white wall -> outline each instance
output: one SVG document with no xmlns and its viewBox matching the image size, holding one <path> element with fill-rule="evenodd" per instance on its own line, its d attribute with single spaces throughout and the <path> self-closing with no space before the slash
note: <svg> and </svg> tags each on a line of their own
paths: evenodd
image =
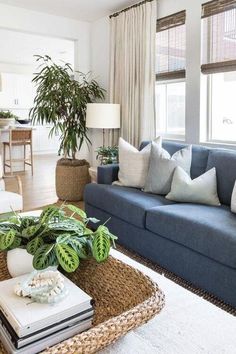
<svg viewBox="0 0 236 354">
<path fill-rule="evenodd" d="M 16 7 L 0 4 L 0 28 L 35 34 L 43 35 L 53 37 L 75 40 L 75 69 L 86 73 L 91 70 L 91 24 L 87 22 L 74 20 L 62 17 L 55 16 Z M 85 144 L 79 155 L 82 158 L 90 159 L 90 153 Z M 22 68 L 22 71 L 29 70 L 26 68 Z"/>
<path fill-rule="evenodd" d="M 109 62 L 110 34 L 109 17 L 105 17 L 98 20 L 92 24 L 91 33 L 91 68 L 93 72 L 96 79 L 103 88 L 107 90 L 106 98 L 106 102 L 108 102 L 109 76 Z M 91 151 L 91 160 L 93 165 L 97 165 L 95 149 L 102 145 L 102 130 L 91 130 L 91 139 L 93 144 Z"/>
<path fill-rule="evenodd" d="M 28 10 L 26 9 L 0 4 L 0 28 L 15 30 L 30 33 L 73 40 L 77 41 L 78 51 L 79 55 L 76 59 L 77 66 L 81 71 L 86 72 L 90 70 L 90 23 L 81 21 L 77 21 L 70 19 L 46 14 Z"/>
</svg>

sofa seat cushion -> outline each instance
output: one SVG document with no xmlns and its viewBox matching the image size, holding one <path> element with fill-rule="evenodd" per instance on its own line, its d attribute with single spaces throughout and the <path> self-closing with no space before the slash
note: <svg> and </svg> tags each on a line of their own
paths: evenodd
<svg viewBox="0 0 236 354">
<path fill-rule="evenodd" d="M 23 210 L 23 199 L 21 195 L 12 192 L 4 191 L 0 191 L 0 214 L 11 212 L 12 212 L 12 210 L 16 211 L 20 211 Z"/>
<path fill-rule="evenodd" d="M 159 208 L 153 208 L 147 212 L 146 223 L 146 228 L 151 231 L 200 253 L 225 265 L 236 268 L 236 215 L 231 213 L 229 208 L 226 206 L 217 207 L 191 204 L 176 204 Z"/>
<path fill-rule="evenodd" d="M 84 198 L 85 202 L 121 219 L 141 228 L 145 228 L 146 212 L 147 210 L 153 207 L 174 204 L 170 201 L 167 201 L 164 197 L 151 194 L 145 193 L 138 189 L 133 188 L 109 185 L 90 184 L 86 186 L 85 191 Z"/>
</svg>

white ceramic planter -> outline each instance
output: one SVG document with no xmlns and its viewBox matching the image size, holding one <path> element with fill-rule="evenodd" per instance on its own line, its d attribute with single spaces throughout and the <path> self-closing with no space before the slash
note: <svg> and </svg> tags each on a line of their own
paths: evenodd
<svg viewBox="0 0 236 354">
<path fill-rule="evenodd" d="M 10 274 L 13 278 L 24 274 L 30 273 L 35 270 L 34 269 L 32 264 L 33 258 L 33 256 L 28 253 L 25 249 L 23 249 L 17 248 L 7 252 L 7 262 L 8 270 Z"/>
</svg>

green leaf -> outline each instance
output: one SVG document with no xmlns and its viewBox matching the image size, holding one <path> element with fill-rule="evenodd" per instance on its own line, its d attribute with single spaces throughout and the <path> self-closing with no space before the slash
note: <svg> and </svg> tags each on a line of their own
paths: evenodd
<svg viewBox="0 0 236 354">
<path fill-rule="evenodd" d="M 60 209 L 58 207 L 52 206 L 48 206 L 50 207 L 45 208 L 41 214 L 39 219 L 41 224 L 47 223 L 54 217 L 56 217 L 60 215 Z"/>
<path fill-rule="evenodd" d="M 75 250 L 73 249 L 69 246 L 65 244 L 58 244 L 54 247 L 56 247 L 56 255 L 59 263 L 64 270 L 69 273 L 72 272 L 73 272 L 78 268 L 79 264 L 79 258 Z"/>
<path fill-rule="evenodd" d="M 85 219 L 87 216 L 85 212 L 81 209 L 73 205 L 66 205 L 67 208 L 71 211 L 79 216 L 83 219 Z"/>
<path fill-rule="evenodd" d="M 9 222 L 14 224 L 19 225 L 20 224 L 20 220 L 21 220 L 19 216 L 15 215 L 14 215 L 8 219 Z"/>
<path fill-rule="evenodd" d="M 87 259 L 89 258 L 91 254 L 90 249 L 87 238 L 85 237 L 71 237 L 69 241 L 69 245 L 73 248 L 81 259 Z"/>
<path fill-rule="evenodd" d="M 56 238 L 56 243 L 59 243 L 57 244 L 62 243 L 67 244 L 70 240 L 72 237 L 72 235 L 68 233 L 64 233 L 60 235 Z"/>
<path fill-rule="evenodd" d="M 11 230 L 9 231 L 5 234 L 1 234 L 0 237 L 0 250 L 5 250 L 9 248 L 13 243 L 15 239 L 16 234 L 15 230 Z"/>
<path fill-rule="evenodd" d="M 36 252 L 33 259 L 33 267 L 37 270 L 42 270 L 47 268 L 53 264 L 54 264 L 55 260 L 55 254 L 54 245 L 50 244 L 45 244 L 39 248 Z"/>
<path fill-rule="evenodd" d="M 34 224 L 38 221 L 38 217 L 22 217 L 21 222 L 21 226 L 20 224 L 21 230 L 22 230 L 29 227 L 30 226 L 36 225 Z"/>
<path fill-rule="evenodd" d="M 92 242 L 92 249 L 93 255 L 97 262 L 99 263 L 104 261 L 108 258 L 110 250 L 110 241 L 107 235 L 102 232 L 97 232 L 96 231 L 95 236 Z"/>
<path fill-rule="evenodd" d="M 19 237 L 15 237 L 14 241 L 13 242 L 9 248 L 8 246 L 8 250 L 12 250 L 16 248 L 18 248 L 22 245 L 21 244 L 22 239 Z"/>
<path fill-rule="evenodd" d="M 48 226 L 50 230 L 57 231 L 63 231 L 68 232 L 70 231 L 81 232 L 85 229 L 83 228 L 82 228 L 81 224 L 77 223 L 76 220 L 70 219 L 65 219 L 64 221 L 53 223 Z"/>
<path fill-rule="evenodd" d="M 36 235 L 36 234 L 39 230 L 41 226 L 40 224 L 36 225 L 29 226 L 24 229 L 23 229 L 21 234 L 23 238 L 29 239 L 35 235 Z"/>
<path fill-rule="evenodd" d="M 88 236 L 89 235 L 93 234 L 93 231 L 90 229 L 86 228 L 84 231 L 84 235 Z"/>
<path fill-rule="evenodd" d="M 93 223 L 97 223 L 101 221 L 93 217 L 90 218 L 88 218 L 87 217 L 86 222 L 90 222 L 89 221 Z"/>
<path fill-rule="evenodd" d="M 40 237 L 36 237 L 33 239 L 28 243 L 26 248 L 28 253 L 32 255 L 35 255 L 36 252 L 44 243 L 43 239 Z"/>
</svg>

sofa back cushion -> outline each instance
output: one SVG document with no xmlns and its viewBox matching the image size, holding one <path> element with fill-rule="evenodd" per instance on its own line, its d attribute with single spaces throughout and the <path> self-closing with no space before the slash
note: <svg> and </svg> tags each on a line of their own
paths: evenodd
<svg viewBox="0 0 236 354">
<path fill-rule="evenodd" d="M 193 179 L 198 177 L 206 171 L 208 158 L 209 150 L 208 148 L 201 146 L 193 145 L 192 148 L 192 157 L 191 174 L 191 178 Z M 179 150 L 183 149 L 185 147 L 189 145 L 187 144 L 179 143 L 168 141 L 163 141 L 162 146 L 171 156 L 176 152 Z M 149 143 L 151 143 L 149 141 L 145 141 L 141 143 L 140 149 L 142 149 Z"/>
<path fill-rule="evenodd" d="M 216 149 L 212 149 L 209 153 L 208 163 L 207 166 L 207 170 L 211 169 L 212 167 L 216 167 L 217 178 L 217 182 L 218 192 L 219 198 L 222 204 L 230 205 L 232 193 L 234 185 L 236 178 L 236 152 L 232 150 Z"/>
</svg>

